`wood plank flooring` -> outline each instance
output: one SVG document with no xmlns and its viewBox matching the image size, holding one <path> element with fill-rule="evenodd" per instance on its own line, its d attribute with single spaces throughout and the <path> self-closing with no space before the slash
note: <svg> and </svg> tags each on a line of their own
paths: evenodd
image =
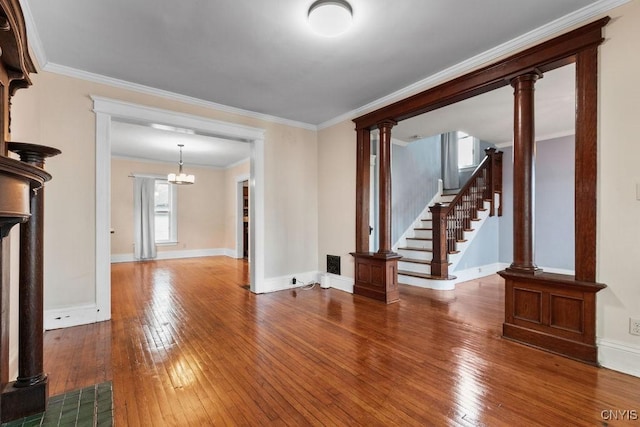
<svg viewBox="0 0 640 427">
<path fill-rule="evenodd" d="M 255 296 L 242 286 L 247 284 L 246 261 L 219 257 L 164 261 L 112 265 L 112 322 L 45 332 L 45 367 L 50 377 L 50 395 L 113 380 L 115 421 L 118 426 L 285 425 L 374 425 L 549 426 L 639 425 L 640 421 L 602 418 L 602 411 L 640 410 L 640 379 L 605 369 L 593 367 L 504 340 L 500 336 L 503 314 L 503 280 L 496 276 L 461 284 L 451 293 L 402 286 L 400 303 L 388 305 L 332 289 L 294 290 Z"/>
</svg>

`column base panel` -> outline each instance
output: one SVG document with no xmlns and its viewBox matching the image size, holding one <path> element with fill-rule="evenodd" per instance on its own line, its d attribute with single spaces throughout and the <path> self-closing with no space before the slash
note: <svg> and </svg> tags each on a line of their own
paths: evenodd
<svg viewBox="0 0 640 427">
<path fill-rule="evenodd" d="M 401 256 L 393 253 L 384 255 L 369 253 L 352 253 L 355 259 L 355 273 L 354 294 L 363 296 L 387 303 L 387 304 L 399 301 L 399 291 L 397 279 L 398 274 L 397 263 Z"/>
<path fill-rule="evenodd" d="M 43 412 L 46 410 L 48 399 L 48 378 L 43 381 L 30 387 L 15 387 L 13 383 L 7 384 L 2 392 L 0 410 L 0 418 L 2 423 L 18 419 Z"/>
</svg>

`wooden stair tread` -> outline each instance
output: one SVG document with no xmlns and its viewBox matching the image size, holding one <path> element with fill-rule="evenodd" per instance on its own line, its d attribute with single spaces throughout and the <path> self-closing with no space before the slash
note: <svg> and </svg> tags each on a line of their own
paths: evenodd
<svg viewBox="0 0 640 427">
<path fill-rule="evenodd" d="M 400 259 L 399 262 L 405 262 L 419 264 L 430 265 L 432 261 L 428 260 L 423 260 L 408 258 L 404 257 Z"/>
<path fill-rule="evenodd" d="M 431 241 L 434 239 L 430 238 L 412 237 L 408 237 L 405 239 L 410 240 L 414 240 L 427 241 Z"/>
<path fill-rule="evenodd" d="M 402 270 L 398 270 L 398 275 L 402 275 L 407 276 L 420 278 L 429 280 L 452 280 L 456 278 L 455 276 L 449 276 L 445 279 L 441 277 L 435 276 L 429 274 L 419 273 Z"/>
<path fill-rule="evenodd" d="M 397 249 L 400 250 L 409 250 L 425 252 L 432 252 L 432 249 L 421 248 L 417 247 L 401 247 Z"/>
<path fill-rule="evenodd" d="M 423 231 L 431 231 L 434 229 L 432 228 L 424 228 L 420 227 L 418 228 L 414 228 L 414 230 Z"/>
</svg>

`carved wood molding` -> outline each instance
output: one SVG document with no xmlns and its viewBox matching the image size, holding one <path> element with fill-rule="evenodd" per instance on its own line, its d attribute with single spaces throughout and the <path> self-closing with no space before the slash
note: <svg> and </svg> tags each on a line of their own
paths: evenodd
<svg viewBox="0 0 640 427">
<path fill-rule="evenodd" d="M 21 7 L 18 0 L 0 0 L 0 46 L 2 46 L 1 59 L 3 65 L 7 72 L 10 82 L 10 94 L 13 95 L 17 89 L 27 87 L 32 84 L 28 74 L 36 72 L 36 68 L 29 54 L 25 24 Z"/>
</svg>

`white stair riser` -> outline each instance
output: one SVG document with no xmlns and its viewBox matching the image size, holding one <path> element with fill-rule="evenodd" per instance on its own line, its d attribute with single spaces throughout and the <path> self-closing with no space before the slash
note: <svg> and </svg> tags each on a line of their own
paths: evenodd
<svg viewBox="0 0 640 427">
<path fill-rule="evenodd" d="M 411 238 L 407 238 L 407 245 L 411 247 L 414 247 L 428 249 L 432 249 L 434 243 L 430 240 L 416 240 Z"/>
<path fill-rule="evenodd" d="M 398 251 L 399 255 L 401 255 L 408 258 L 420 260 L 431 260 L 432 258 L 432 253 L 430 252 L 420 251 L 416 251 L 404 249 L 399 249 Z"/>
<path fill-rule="evenodd" d="M 432 220 L 428 220 L 425 219 L 421 220 L 421 228 L 432 228 Z"/>
<path fill-rule="evenodd" d="M 417 263 L 407 262 L 400 260 L 398 264 L 398 270 L 407 271 L 418 273 L 427 274 L 431 274 L 430 269 L 430 265 Z"/>
<path fill-rule="evenodd" d="M 455 288 L 455 281 L 451 280 L 450 281 L 444 280 L 434 280 L 419 278 L 411 276 L 407 276 L 400 274 L 398 276 L 398 283 L 432 289 L 447 290 L 451 290 Z"/>
<path fill-rule="evenodd" d="M 432 238 L 432 230 L 423 230 L 415 229 L 414 232 L 414 237 L 421 238 Z"/>
</svg>

